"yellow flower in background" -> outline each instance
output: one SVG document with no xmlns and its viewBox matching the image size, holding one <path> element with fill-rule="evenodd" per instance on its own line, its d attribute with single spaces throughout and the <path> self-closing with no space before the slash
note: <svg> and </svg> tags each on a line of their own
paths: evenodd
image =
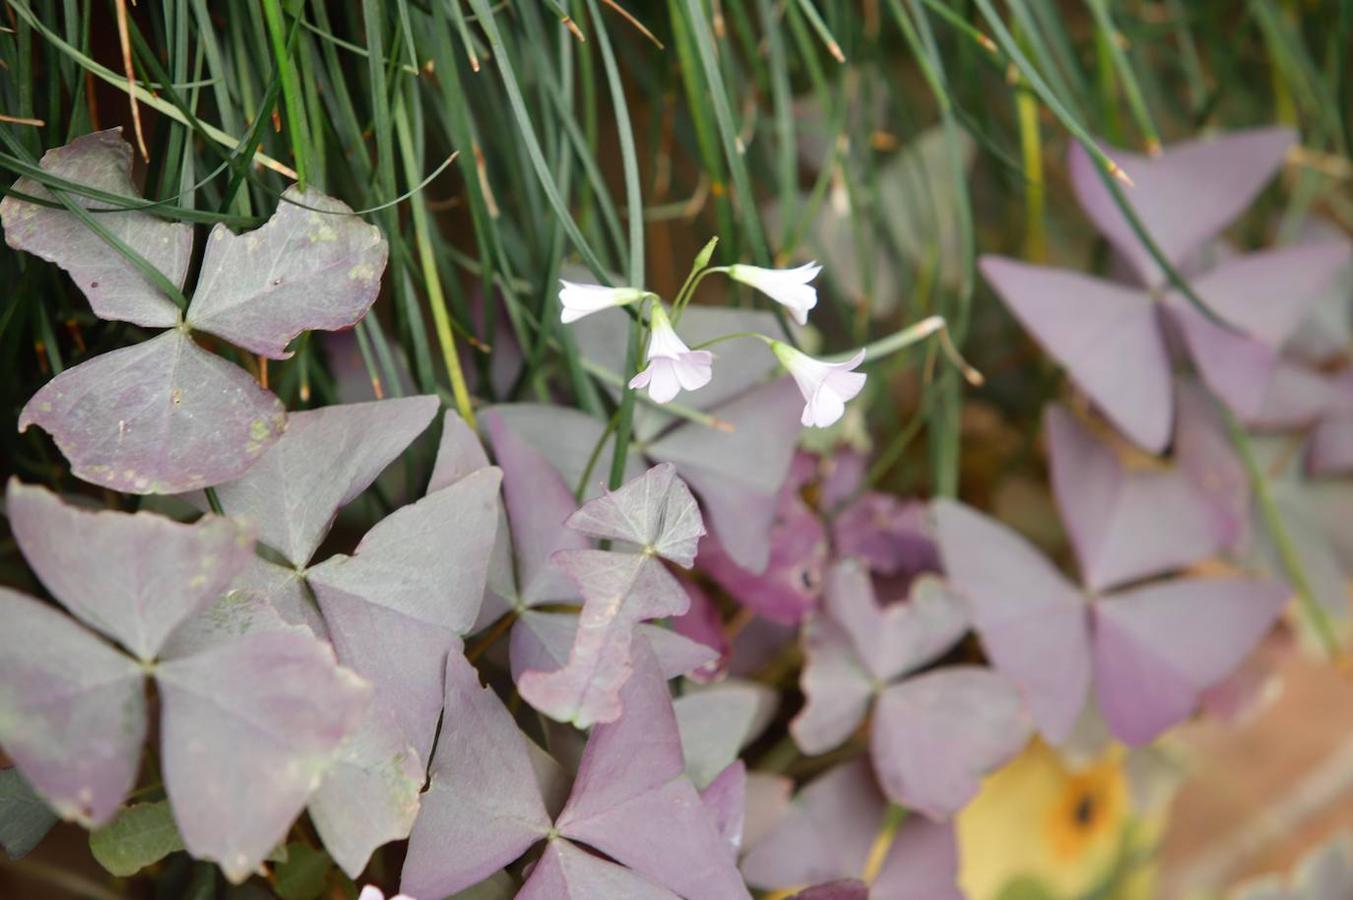
<svg viewBox="0 0 1353 900">
<path fill-rule="evenodd" d="M 995 900 L 1013 884 L 1039 885 L 1051 898 L 1077 898 L 1103 886 L 1122 858 L 1125 836 L 1135 833 L 1122 748 L 1114 747 L 1087 765 L 1072 768 L 1054 749 L 1035 739 L 1024 752 L 985 780 L 980 794 L 956 819 L 960 856 L 960 885 L 969 900 Z M 1134 878 L 1131 892 L 1118 892 L 1119 897 L 1150 897 L 1150 879 Z"/>
</svg>

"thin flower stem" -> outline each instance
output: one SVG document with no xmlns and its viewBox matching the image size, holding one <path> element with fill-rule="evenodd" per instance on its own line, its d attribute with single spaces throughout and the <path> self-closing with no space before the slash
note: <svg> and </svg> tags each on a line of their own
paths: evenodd
<svg viewBox="0 0 1353 900">
<path fill-rule="evenodd" d="M 896 804 L 890 804 L 884 818 L 881 828 L 870 849 L 862 875 L 862 880 L 867 884 L 872 884 L 881 870 L 894 841 L 897 832 L 907 815 L 907 809 Z"/>
<path fill-rule="evenodd" d="M 581 503 L 586 493 L 586 486 L 589 481 L 609 437 L 615 432 L 618 422 L 619 410 L 610 418 L 606 427 L 594 445 L 574 491 L 575 502 Z"/>
<path fill-rule="evenodd" d="M 900 331 L 865 346 L 865 361 L 876 362 L 911 346 L 933 335 L 938 335 L 942 350 L 969 383 L 977 387 L 984 383 L 984 377 L 964 359 L 950 337 L 945 319 L 940 316 L 930 316 Z M 849 360 L 859 349 L 824 358 L 828 362 L 838 362 Z"/>
<path fill-rule="evenodd" d="M 1314 630 L 1324 650 L 1332 661 L 1341 661 L 1344 655 L 1327 612 L 1316 597 L 1301 560 L 1272 494 L 1271 484 L 1255 458 L 1248 436 L 1241 425 L 1227 406 L 1218 400 L 1217 407 L 1220 411 L 1230 440 L 1245 468 L 1258 505 L 1259 512 L 1303 613 Z"/>
<path fill-rule="evenodd" d="M 446 303 L 429 234 L 431 227 L 428 217 L 424 197 L 415 197 L 411 204 L 417 250 L 424 277 L 427 298 L 458 413 L 471 428 L 475 428 L 475 418 L 466 380 L 463 373 L 451 326 L 451 319 Z M 394 122 L 407 177 L 410 183 L 418 182 L 420 170 L 412 142 L 414 137 L 401 101 L 394 108 Z"/>
<path fill-rule="evenodd" d="M 204 491 L 205 496 L 212 512 L 217 515 L 225 515 L 223 507 L 219 499 L 217 492 L 214 487 L 207 487 Z"/>
<path fill-rule="evenodd" d="M 466 651 L 466 660 L 473 664 L 485 651 L 510 630 L 511 626 L 515 623 L 518 615 L 517 611 L 510 611 L 499 618 L 480 640 Z"/>
<path fill-rule="evenodd" d="M 640 316 L 630 324 L 621 402 L 617 412 L 616 441 L 612 456 L 608 484 L 612 490 L 618 489 L 623 482 L 629 447 L 632 435 L 634 406 L 636 401 L 637 391 L 629 386 L 629 381 L 639 370 L 642 350 L 646 337 L 642 321 L 644 317 L 642 306 L 646 301 L 641 301 Z"/>
<path fill-rule="evenodd" d="M 767 344 L 768 346 L 774 343 L 772 339 L 765 335 L 758 332 L 733 332 L 694 345 L 689 349 L 696 350 L 701 350 L 728 341 L 738 339 L 755 339 Z"/>
<path fill-rule="evenodd" d="M 707 276 L 717 273 L 727 273 L 727 267 L 710 267 L 697 270 L 693 270 L 682 287 L 673 303 L 673 313 L 672 318 L 674 325 L 679 323 L 682 314 L 689 303 L 699 285 Z"/>
</svg>

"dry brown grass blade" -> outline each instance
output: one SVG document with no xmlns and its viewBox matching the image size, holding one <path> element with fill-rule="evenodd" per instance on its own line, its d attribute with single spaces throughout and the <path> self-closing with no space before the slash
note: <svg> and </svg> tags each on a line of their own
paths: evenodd
<svg viewBox="0 0 1353 900">
<path fill-rule="evenodd" d="M 613 9 L 624 18 L 637 30 L 660 49 L 665 49 L 664 44 L 640 21 L 633 15 L 621 6 L 614 0 L 602 0 L 603 3 Z"/>
<path fill-rule="evenodd" d="M 149 161 L 149 154 L 144 136 L 140 110 L 135 91 L 136 81 L 132 59 L 127 16 L 127 0 L 116 0 L 117 21 L 123 66 L 127 82 L 127 89 L 138 148 L 144 160 Z"/>
</svg>

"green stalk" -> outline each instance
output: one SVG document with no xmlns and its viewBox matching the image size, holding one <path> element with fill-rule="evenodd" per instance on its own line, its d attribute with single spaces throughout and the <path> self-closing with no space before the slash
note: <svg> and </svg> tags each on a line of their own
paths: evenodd
<svg viewBox="0 0 1353 900">
<path fill-rule="evenodd" d="M 475 417 L 466 381 L 461 367 L 439 274 L 429 237 L 430 226 L 424 198 L 417 196 L 410 201 L 415 233 L 415 240 L 429 303 L 444 363 L 448 373 L 457 410 L 461 417 L 471 428 L 475 428 Z M 420 176 L 407 116 L 401 100 L 392 112 L 407 181 L 415 183 Z"/>
<path fill-rule="evenodd" d="M 1270 483 L 1255 457 L 1248 436 L 1235 416 L 1222 401 L 1214 399 L 1223 419 L 1229 439 L 1246 470 L 1257 503 L 1260 516 L 1277 552 L 1288 581 L 1295 592 L 1301 609 L 1330 659 L 1337 660 L 1342 657 L 1342 650 L 1327 612 L 1316 597 L 1299 555 L 1275 501 Z"/>
<path fill-rule="evenodd" d="M 291 139 L 298 187 L 304 191 L 308 178 L 308 169 L 311 153 L 308 123 L 295 67 L 292 61 L 279 0 L 262 0 L 263 11 L 282 88 L 287 126 Z"/>
</svg>

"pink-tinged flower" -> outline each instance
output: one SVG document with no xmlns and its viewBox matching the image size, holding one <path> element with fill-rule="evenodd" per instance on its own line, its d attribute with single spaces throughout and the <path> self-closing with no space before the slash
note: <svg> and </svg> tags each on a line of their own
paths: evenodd
<svg viewBox="0 0 1353 900">
<path fill-rule="evenodd" d="M 772 350 L 794 379 L 806 402 L 801 421 L 804 426 L 826 427 L 836 422 L 844 413 L 845 403 L 860 393 L 866 381 L 865 374 L 852 371 L 864 361 L 865 350 L 861 349 L 847 361 L 836 363 L 815 359 L 782 342 L 772 342 Z"/>
<path fill-rule="evenodd" d="M 380 888 L 374 885 L 368 885 L 364 887 L 359 895 L 358 900 L 387 900 L 386 896 Z M 410 896 L 403 893 L 391 896 L 388 900 L 415 900 Z"/>
<path fill-rule="evenodd" d="M 755 288 L 790 310 L 792 316 L 799 325 L 806 325 L 809 311 L 815 307 L 817 302 L 817 291 L 810 283 L 821 271 L 821 266 L 813 262 L 791 269 L 770 269 L 747 265 L 735 264 L 728 267 L 727 272 L 730 278 Z"/>
<path fill-rule="evenodd" d="M 560 278 L 561 289 L 559 295 L 562 308 L 561 321 L 566 324 L 576 321 L 589 314 L 613 307 L 624 306 L 634 302 L 645 296 L 646 292 L 639 288 L 631 287 L 608 287 L 600 285 L 574 283 Z"/>
<path fill-rule="evenodd" d="M 651 399 L 658 403 L 668 403 L 682 390 L 694 391 L 708 384 L 712 377 L 713 354 L 709 351 L 691 350 L 676 333 L 660 304 L 654 304 L 651 316 L 651 334 L 647 355 L 648 366 L 629 382 L 629 387 L 633 389 L 648 387 Z"/>
</svg>

